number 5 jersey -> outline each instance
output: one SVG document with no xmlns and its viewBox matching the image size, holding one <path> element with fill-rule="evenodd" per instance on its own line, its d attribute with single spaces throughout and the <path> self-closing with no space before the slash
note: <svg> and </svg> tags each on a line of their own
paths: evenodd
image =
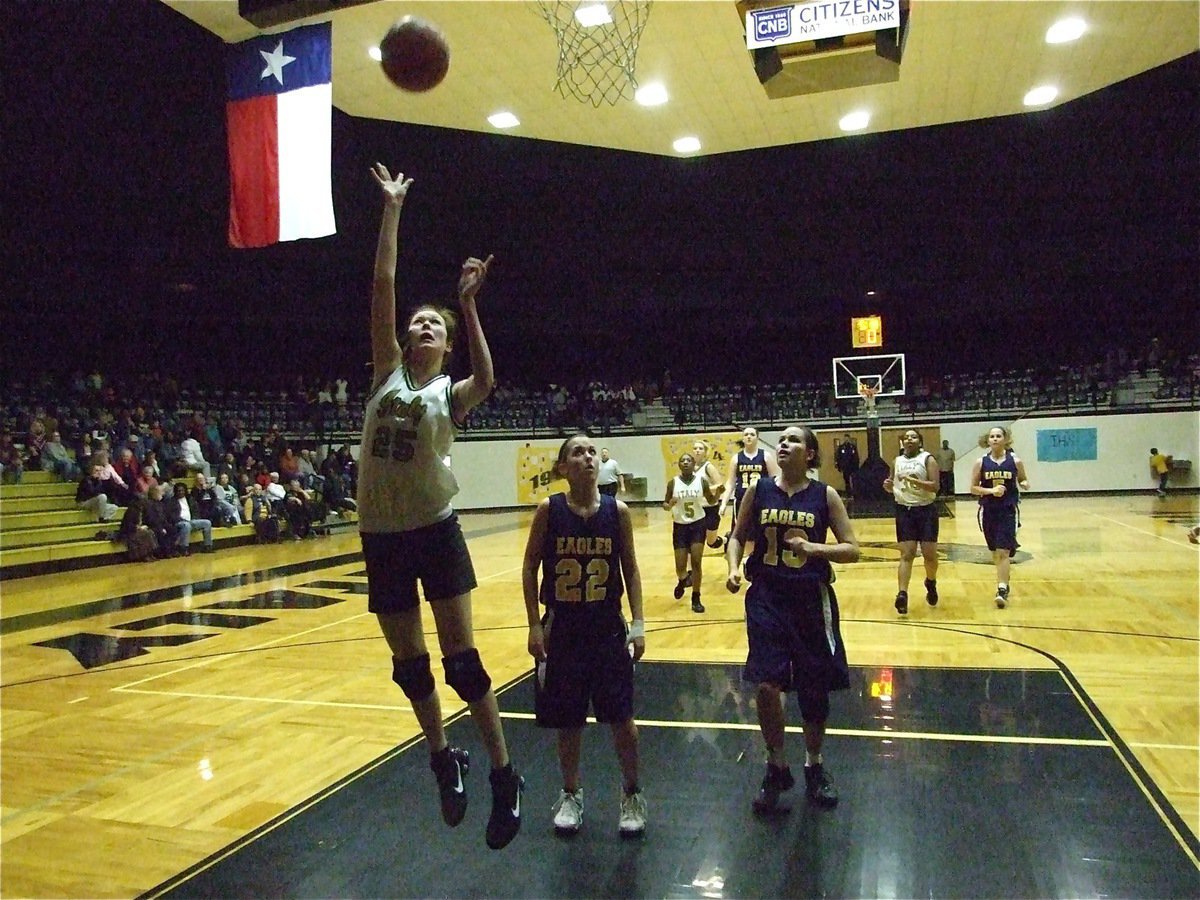
<svg viewBox="0 0 1200 900">
<path fill-rule="evenodd" d="M 458 493 L 459 485 L 448 463 L 448 454 L 460 427 L 452 417 L 451 378 L 443 373 L 417 387 L 402 364 L 373 392 L 367 403 L 359 457 L 358 508 L 360 531 L 370 533 L 407 531 L 434 524 L 452 515 L 451 499 Z"/>
</svg>

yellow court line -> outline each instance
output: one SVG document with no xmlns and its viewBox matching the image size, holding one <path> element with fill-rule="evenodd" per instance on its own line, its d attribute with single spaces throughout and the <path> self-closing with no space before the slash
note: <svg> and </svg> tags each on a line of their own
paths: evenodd
<svg viewBox="0 0 1200 900">
<path fill-rule="evenodd" d="M 1102 739 L 1084 739 L 999 735 L 957 734 L 926 732 L 910 732 L 828 728 L 825 733 L 831 735 L 891 739 L 934 740 L 985 743 L 998 743 L 1040 745 L 1090 746 L 1111 747 L 1110 741 Z M 760 727 L 755 723 L 720 723 L 635 719 L 637 726 L 715 730 L 758 731 Z M 534 713 L 500 712 L 501 718 L 531 720 L 535 718 Z M 796 734 L 803 734 L 803 729 L 798 726 L 787 726 L 786 731 Z M 594 717 L 589 717 L 589 722 L 595 722 Z"/>
</svg>

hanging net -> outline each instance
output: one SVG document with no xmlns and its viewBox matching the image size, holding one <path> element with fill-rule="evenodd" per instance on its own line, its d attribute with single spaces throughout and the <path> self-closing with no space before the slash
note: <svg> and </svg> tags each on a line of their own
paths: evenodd
<svg viewBox="0 0 1200 900">
<path fill-rule="evenodd" d="M 563 97 L 570 96 L 598 107 L 605 103 L 615 105 L 620 99 L 632 99 L 636 90 L 635 66 L 639 40 L 648 19 L 651 0 L 610 0 L 604 3 L 593 0 L 537 0 L 541 15 L 554 29 L 558 45 L 557 78 L 555 88 Z"/>
<path fill-rule="evenodd" d="M 878 392 L 878 388 L 859 382 L 858 391 L 862 399 L 867 417 L 873 417 L 876 413 L 876 403 L 875 399 Z"/>
</svg>

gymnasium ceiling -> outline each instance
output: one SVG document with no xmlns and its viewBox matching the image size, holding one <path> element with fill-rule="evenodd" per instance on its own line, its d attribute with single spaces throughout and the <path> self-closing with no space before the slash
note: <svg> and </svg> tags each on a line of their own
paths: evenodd
<svg viewBox="0 0 1200 900">
<path fill-rule="evenodd" d="M 842 115 L 863 109 L 871 114 L 867 134 L 1031 112 L 1022 103 L 1029 89 L 1052 83 L 1060 93 L 1048 107 L 1060 105 L 1200 49 L 1200 3 L 1195 0 L 1143 0 L 1123 2 L 1051 2 L 1011 0 L 912 0 L 907 41 L 896 81 L 771 99 L 758 80 L 745 44 L 743 19 L 734 0 L 659 0 L 653 3 L 637 55 L 636 76 L 640 85 L 661 81 L 671 98 L 661 106 L 644 107 L 630 100 L 598 108 L 554 91 L 557 47 L 552 28 L 539 16 L 537 3 L 518 0 L 398 2 L 379 0 L 266 30 L 275 31 L 331 18 L 334 23 L 333 103 L 345 113 L 360 117 L 480 132 L 498 132 L 486 118 L 502 109 L 518 116 L 521 125 L 503 132 L 512 136 L 672 156 L 675 139 L 695 135 L 702 155 L 848 137 L 838 126 Z M 452 48 L 450 73 L 439 87 L 425 94 L 407 94 L 390 85 L 368 53 L 395 20 L 408 13 L 439 24 Z M 161 0 L 229 43 L 263 33 L 239 16 L 237 0 Z M 1054 22 L 1069 15 L 1084 18 L 1088 30 L 1073 43 L 1048 45 L 1044 34 Z"/>
</svg>

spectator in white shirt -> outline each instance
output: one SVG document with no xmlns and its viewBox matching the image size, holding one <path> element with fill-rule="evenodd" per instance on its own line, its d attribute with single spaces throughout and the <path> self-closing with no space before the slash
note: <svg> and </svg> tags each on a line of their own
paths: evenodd
<svg viewBox="0 0 1200 900">
<path fill-rule="evenodd" d="M 180 459 L 189 472 L 202 472 L 206 478 L 211 477 L 211 468 L 209 463 L 204 459 L 202 450 L 198 441 L 194 438 L 189 436 L 180 443 Z"/>
</svg>

